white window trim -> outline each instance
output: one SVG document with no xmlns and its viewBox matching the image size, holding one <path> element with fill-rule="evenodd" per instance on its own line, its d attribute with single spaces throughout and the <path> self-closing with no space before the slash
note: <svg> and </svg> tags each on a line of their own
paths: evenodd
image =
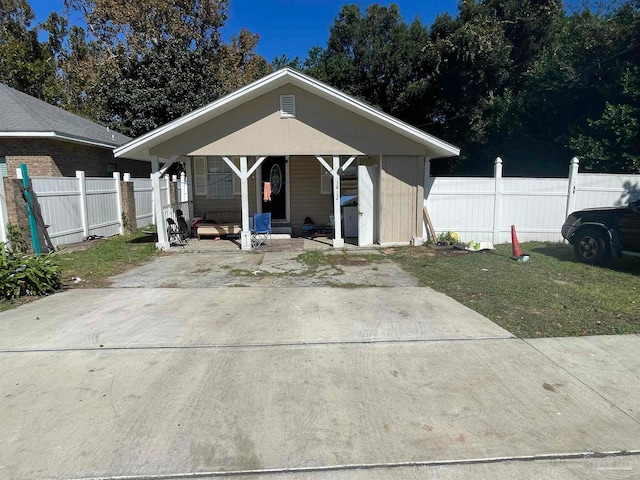
<svg viewBox="0 0 640 480">
<path fill-rule="evenodd" d="M 320 193 L 323 195 L 331 195 L 332 193 L 333 182 L 333 178 L 332 174 L 325 169 L 324 166 L 320 165 L 321 172 L 320 181 Z M 328 183 L 328 190 L 324 188 L 324 184 L 323 180 L 328 177 L 330 180 Z"/>
<path fill-rule="evenodd" d="M 193 159 L 193 168 L 194 190 L 194 196 L 207 196 L 207 157 L 203 156 L 194 156 Z M 201 171 L 205 171 L 204 175 L 198 173 L 198 166 L 202 167 Z"/>
</svg>

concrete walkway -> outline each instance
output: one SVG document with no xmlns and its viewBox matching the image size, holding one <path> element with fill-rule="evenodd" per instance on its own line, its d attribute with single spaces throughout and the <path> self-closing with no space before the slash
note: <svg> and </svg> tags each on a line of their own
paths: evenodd
<svg viewBox="0 0 640 480">
<path fill-rule="evenodd" d="M 203 289 L 116 289 L 68 291 L 0 314 L 0 432 L 0 478 L 174 478 L 198 476 L 204 478 L 281 479 L 638 478 L 640 441 L 638 336 L 520 341 L 482 316 L 427 288 L 217 288 Z"/>
</svg>

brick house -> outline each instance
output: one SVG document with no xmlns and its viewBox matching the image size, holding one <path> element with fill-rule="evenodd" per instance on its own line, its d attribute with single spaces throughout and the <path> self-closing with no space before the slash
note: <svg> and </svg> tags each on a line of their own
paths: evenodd
<svg viewBox="0 0 640 480">
<path fill-rule="evenodd" d="M 134 177 L 148 177 L 151 172 L 150 164 L 142 161 L 114 158 L 113 150 L 129 141 L 130 138 L 112 130 L 13 89 L 4 84 L 0 84 L 0 177 L 15 178 L 19 163 L 27 163 L 30 176 L 75 176 L 76 170 L 83 170 L 87 177 L 108 177 L 115 171 L 130 173 Z"/>
</svg>

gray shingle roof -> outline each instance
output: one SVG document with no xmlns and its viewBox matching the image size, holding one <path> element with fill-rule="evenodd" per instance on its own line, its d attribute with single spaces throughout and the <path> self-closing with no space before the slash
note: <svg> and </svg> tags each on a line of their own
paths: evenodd
<svg viewBox="0 0 640 480">
<path fill-rule="evenodd" d="M 53 134 L 70 139 L 91 143 L 116 147 L 125 144 L 130 138 L 115 131 L 66 111 L 0 83 L 0 132 L 5 135 L 20 132 L 27 132 Z"/>
</svg>

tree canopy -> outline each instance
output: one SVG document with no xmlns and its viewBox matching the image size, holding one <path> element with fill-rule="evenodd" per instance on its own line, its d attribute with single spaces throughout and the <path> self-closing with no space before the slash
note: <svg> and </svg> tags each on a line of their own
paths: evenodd
<svg viewBox="0 0 640 480">
<path fill-rule="evenodd" d="M 407 21 L 396 5 L 342 5 L 330 27 L 326 45 L 312 47 L 304 59 L 279 56 L 270 64 L 256 52 L 259 36 L 244 29 L 225 41 L 220 32 L 226 21 L 229 0 L 142 0 L 130 3 L 119 0 L 65 0 L 66 12 L 52 13 L 44 23 L 33 26 L 34 16 L 27 0 L 0 0 L 0 82 L 136 137 L 265 75 L 274 68 L 292 66 L 462 148 L 459 160 L 441 162 L 439 172 L 489 174 L 496 155 L 505 158 L 506 175 L 565 175 L 570 157 L 578 156 L 584 169 L 602 172 L 640 172 L 640 0 L 587 0 L 580 6 L 560 0 L 460 0 L 456 15 L 440 14 L 429 26 L 417 18 Z M 80 17 L 84 26 L 71 25 L 69 20 Z"/>
<path fill-rule="evenodd" d="M 462 155 L 458 162 L 443 162 L 442 167 L 460 173 L 490 173 L 494 158 L 499 155 L 508 159 L 507 174 L 565 175 L 569 159 L 575 155 L 581 157 L 583 167 L 591 171 L 640 172 L 640 102 L 640 4 L 638 0 L 601 2 L 598 6 L 568 7 L 559 0 L 464 0 L 459 3 L 457 16 L 442 14 L 428 27 L 417 18 L 407 24 L 394 4 L 388 7 L 373 4 L 362 10 L 356 5 L 344 5 L 334 20 L 326 47 L 313 47 L 301 66 L 310 74 L 366 101 L 414 125 L 462 147 Z"/>
</svg>

